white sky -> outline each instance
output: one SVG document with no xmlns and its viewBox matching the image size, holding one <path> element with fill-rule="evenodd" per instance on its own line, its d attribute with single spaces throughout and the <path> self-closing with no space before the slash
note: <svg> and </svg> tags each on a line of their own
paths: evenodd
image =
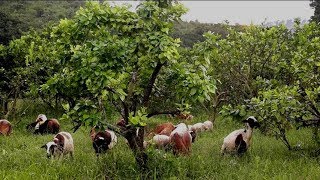
<svg viewBox="0 0 320 180">
<path fill-rule="evenodd" d="M 266 22 L 270 22 L 279 21 L 297 18 L 309 20 L 308 19 L 313 15 L 314 11 L 309 5 L 310 1 L 307 0 L 303 1 L 178 1 L 183 3 L 189 10 L 187 14 L 182 17 L 183 20 L 188 21 L 193 20 L 193 21 L 197 20 L 200 22 L 219 23 L 223 22 L 227 20 L 232 24 L 236 23 L 243 24 L 260 24 L 266 20 Z M 138 2 L 131 1 L 130 4 L 137 4 Z M 119 1 L 116 3 L 123 3 L 126 1 Z"/>
</svg>

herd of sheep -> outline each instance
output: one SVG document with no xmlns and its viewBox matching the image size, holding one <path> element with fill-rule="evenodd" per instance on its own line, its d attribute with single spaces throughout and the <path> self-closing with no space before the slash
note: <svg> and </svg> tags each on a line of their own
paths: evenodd
<svg viewBox="0 0 320 180">
<path fill-rule="evenodd" d="M 191 151 L 191 146 L 198 134 L 205 131 L 209 131 L 213 129 L 213 123 L 210 121 L 206 121 L 202 123 L 200 122 L 193 125 L 186 125 L 184 122 L 176 125 L 170 122 L 157 125 L 153 131 L 147 135 L 143 144 L 144 148 L 151 146 L 168 151 L 172 151 L 176 155 L 183 154 L 188 155 Z M 41 147 L 46 149 L 48 159 L 51 157 L 59 158 L 68 154 L 73 158 L 74 150 L 73 138 L 69 132 L 60 132 L 60 125 L 57 119 L 48 119 L 44 114 L 40 114 L 35 121 L 27 126 L 27 129 L 33 130 L 35 134 L 47 134 L 45 133 L 55 134 L 52 140 Z M 221 148 L 221 154 L 229 153 L 230 154 L 244 154 L 251 145 L 253 128 L 260 126 L 257 120 L 252 115 L 246 119 L 243 121 L 245 124 L 245 128 L 236 130 L 232 132 L 224 138 L 223 144 Z M 95 126 L 90 130 L 90 136 L 96 155 L 107 152 L 107 150 L 112 149 L 117 143 L 117 137 L 114 131 L 108 130 L 96 132 Z M 12 127 L 9 121 L 2 119 L 4 120 L 0 120 L 0 134 L 7 136 L 11 134 L 12 130 Z M 126 125 L 123 119 L 116 124 L 120 128 Z"/>
</svg>

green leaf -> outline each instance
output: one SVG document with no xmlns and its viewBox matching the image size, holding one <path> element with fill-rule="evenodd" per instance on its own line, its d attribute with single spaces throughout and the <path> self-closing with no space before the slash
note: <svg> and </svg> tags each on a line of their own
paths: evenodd
<svg viewBox="0 0 320 180">
<path fill-rule="evenodd" d="M 70 109 L 70 107 L 68 103 L 64 104 L 62 104 L 62 106 L 65 111 L 69 111 Z"/>
</svg>

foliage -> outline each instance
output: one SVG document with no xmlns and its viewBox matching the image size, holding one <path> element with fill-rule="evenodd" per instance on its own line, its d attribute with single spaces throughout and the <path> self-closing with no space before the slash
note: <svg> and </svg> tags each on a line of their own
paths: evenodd
<svg viewBox="0 0 320 180">
<path fill-rule="evenodd" d="M 51 1 L 1 1 L 0 4 L 1 9 L 0 18 L 0 43 L 7 46 L 1 49 L 0 62 L 1 71 L 0 94 L 0 99 L 2 114 L 3 116 L 7 117 L 15 113 L 15 103 L 10 109 L 8 106 L 9 100 L 16 102 L 17 98 L 25 97 L 26 93 L 31 91 L 34 97 L 41 97 L 49 105 L 55 108 L 62 95 L 56 96 L 51 96 L 35 89 L 46 81 L 48 77 L 52 75 L 50 70 L 54 69 L 54 65 L 52 68 L 52 63 L 44 65 L 42 62 L 32 68 L 26 68 L 30 65 L 27 54 L 31 51 L 30 55 L 32 59 L 32 50 L 29 50 L 30 45 L 35 50 L 44 51 L 46 50 L 50 51 L 50 48 L 43 48 L 50 43 L 43 42 L 38 40 L 44 36 L 49 36 L 45 33 L 39 33 L 43 27 L 56 21 L 60 18 L 72 16 L 76 9 L 84 2 L 76 1 L 62 1 L 58 3 Z M 70 100 L 68 96 L 62 98 Z M 20 39 L 13 41 L 9 41 L 16 38 Z M 38 44 L 40 45 L 36 47 L 34 43 Z M 25 35 L 20 38 L 22 34 Z"/>
<path fill-rule="evenodd" d="M 282 87 L 278 87 L 274 89 L 269 90 L 261 91 L 259 97 L 255 98 L 252 98 L 249 107 L 251 111 L 258 115 L 259 119 L 262 119 L 263 124 L 261 130 L 267 134 L 270 134 L 276 137 L 277 139 L 280 138 L 288 148 L 290 150 L 292 148 L 288 141 L 286 136 L 286 132 L 291 129 L 298 118 L 305 115 L 303 112 L 303 106 L 295 98 L 299 96 L 298 91 L 298 87 L 291 87 L 286 86 Z"/>
<path fill-rule="evenodd" d="M 310 6 L 310 7 L 314 9 L 314 14 L 315 15 L 311 16 L 311 21 L 319 22 L 320 20 L 320 1 L 318 0 L 309 0 L 311 1 Z"/>
</svg>

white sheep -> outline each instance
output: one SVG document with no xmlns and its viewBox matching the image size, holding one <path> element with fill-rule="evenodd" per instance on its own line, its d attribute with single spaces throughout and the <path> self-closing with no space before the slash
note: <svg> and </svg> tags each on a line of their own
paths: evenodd
<svg viewBox="0 0 320 180">
<path fill-rule="evenodd" d="M 152 139 L 152 143 L 154 143 L 155 144 L 157 148 L 161 149 L 165 149 L 170 142 L 170 137 L 166 135 L 155 135 Z"/>
<path fill-rule="evenodd" d="M 205 125 L 205 129 L 208 130 L 212 130 L 213 128 L 213 123 L 210 121 L 205 121 L 203 124 Z"/>
<path fill-rule="evenodd" d="M 243 129 L 236 130 L 232 132 L 226 137 L 225 136 L 221 150 L 222 155 L 225 153 L 232 153 L 241 154 L 247 151 L 247 150 L 250 146 L 252 142 L 252 136 L 253 128 L 256 127 L 260 127 L 260 125 L 256 119 L 252 116 L 251 116 L 246 119 L 246 120 L 242 121 L 244 122 L 246 127 Z"/>
<path fill-rule="evenodd" d="M 191 130 L 197 133 L 202 132 L 206 130 L 206 127 L 204 123 L 197 123 L 193 125 L 192 126 Z"/>
<path fill-rule="evenodd" d="M 50 158 L 51 156 L 56 157 L 61 157 L 65 155 L 69 154 L 71 158 L 73 158 L 74 150 L 73 138 L 72 137 L 70 133 L 66 132 L 61 132 L 54 136 L 54 137 L 53 141 L 46 144 L 41 147 L 44 148 L 45 148 L 47 152 L 47 157 Z"/>
</svg>

